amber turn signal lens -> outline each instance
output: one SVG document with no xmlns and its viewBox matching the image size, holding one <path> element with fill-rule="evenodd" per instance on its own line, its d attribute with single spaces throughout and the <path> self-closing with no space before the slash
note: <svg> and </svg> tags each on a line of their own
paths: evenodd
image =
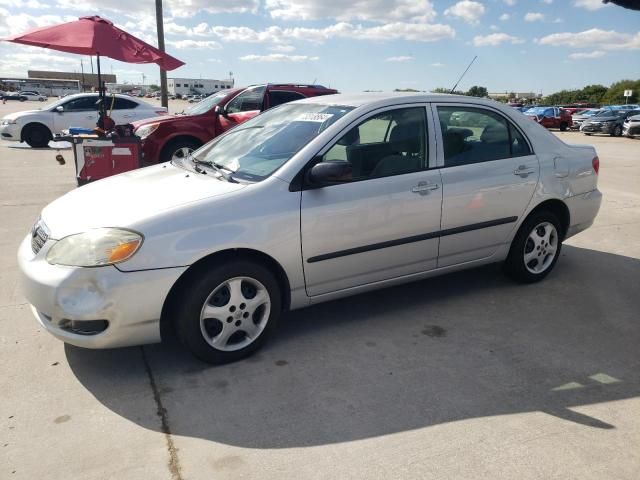
<svg viewBox="0 0 640 480">
<path fill-rule="evenodd" d="M 140 244 L 140 240 L 136 240 L 125 243 L 123 243 L 113 248 L 109 254 L 108 263 L 116 263 L 124 260 L 130 257 L 137 249 Z"/>
</svg>

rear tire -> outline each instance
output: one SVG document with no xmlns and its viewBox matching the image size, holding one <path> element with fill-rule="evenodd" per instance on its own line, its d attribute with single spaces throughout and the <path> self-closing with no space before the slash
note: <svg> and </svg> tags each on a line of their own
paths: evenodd
<svg viewBox="0 0 640 480">
<path fill-rule="evenodd" d="M 275 276 L 264 265 L 248 260 L 236 260 L 223 263 L 211 269 L 202 270 L 183 291 L 184 296 L 175 325 L 179 338 L 194 356 L 207 363 L 220 364 L 236 361 L 251 354 L 263 345 L 270 333 L 276 328 L 281 312 L 281 290 Z"/>
<path fill-rule="evenodd" d="M 168 162 L 175 158 L 182 158 L 187 156 L 201 146 L 201 143 L 192 139 L 178 139 L 168 143 L 163 149 L 160 158 L 160 162 Z"/>
<path fill-rule="evenodd" d="M 562 122 L 560 125 L 559 129 L 563 132 L 567 130 L 568 126 L 569 125 L 565 122 Z"/>
<path fill-rule="evenodd" d="M 611 136 L 616 137 L 618 137 L 622 135 L 622 126 L 618 125 L 617 124 L 614 128 L 614 129 L 611 134 Z"/>
<path fill-rule="evenodd" d="M 521 283 L 533 283 L 544 279 L 553 269 L 560 255 L 564 233 L 562 226 L 556 215 L 548 211 L 541 211 L 529 216 L 520 227 L 512 243 L 508 257 L 504 265 L 505 272 L 513 279 Z"/>
<path fill-rule="evenodd" d="M 24 141 L 32 148 L 43 148 L 47 147 L 52 138 L 50 130 L 45 126 L 41 124 L 35 124 L 31 125 L 28 125 L 25 130 L 23 136 Z"/>
</svg>

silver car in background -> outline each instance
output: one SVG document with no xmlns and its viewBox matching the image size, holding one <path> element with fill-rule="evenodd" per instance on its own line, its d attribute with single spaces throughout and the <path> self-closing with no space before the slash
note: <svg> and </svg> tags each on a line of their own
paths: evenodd
<svg viewBox="0 0 640 480">
<path fill-rule="evenodd" d="M 512 108 L 484 99 L 448 95 L 362 94 L 316 97 L 279 106 L 264 113 L 204 145 L 189 158 L 129 172 L 76 189 L 47 205 L 17 252 L 25 294 L 40 325 L 61 340 L 81 347 L 104 348 L 155 342 L 174 331 L 196 357 L 215 364 L 236 360 L 255 351 L 275 328 L 282 312 L 354 294 L 494 262 L 504 262 L 505 271 L 519 282 L 536 282 L 549 274 L 558 260 L 563 241 L 592 225 L 602 199 L 597 187 L 598 158 L 593 146 L 568 145 Z"/>
</svg>

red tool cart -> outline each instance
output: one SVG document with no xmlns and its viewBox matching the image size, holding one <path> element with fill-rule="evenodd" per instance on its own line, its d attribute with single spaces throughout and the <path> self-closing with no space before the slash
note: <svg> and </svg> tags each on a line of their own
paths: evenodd
<svg viewBox="0 0 640 480">
<path fill-rule="evenodd" d="M 134 136 L 109 138 L 92 135 L 74 135 L 63 137 L 56 137 L 56 141 L 66 141 L 71 142 L 75 160 L 77 184 L 80 185 L 142 167 L 141 154 L 141 146 L 140 139 Z"/>
</svg>

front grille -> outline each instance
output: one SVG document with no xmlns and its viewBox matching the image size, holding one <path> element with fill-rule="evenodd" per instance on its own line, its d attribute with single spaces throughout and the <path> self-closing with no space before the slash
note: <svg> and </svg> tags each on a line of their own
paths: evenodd
<svg viewBox="0 0 640 480">
<path fill-rule="evenodd" d="M 34 226 L 32 230 L 32 234 L 31 245 L 33 253 L 36 254 L 39 252 L 46 242 L 48 240 L 49 236 L 44 225 L 40 220 Z"/>
</svg>

